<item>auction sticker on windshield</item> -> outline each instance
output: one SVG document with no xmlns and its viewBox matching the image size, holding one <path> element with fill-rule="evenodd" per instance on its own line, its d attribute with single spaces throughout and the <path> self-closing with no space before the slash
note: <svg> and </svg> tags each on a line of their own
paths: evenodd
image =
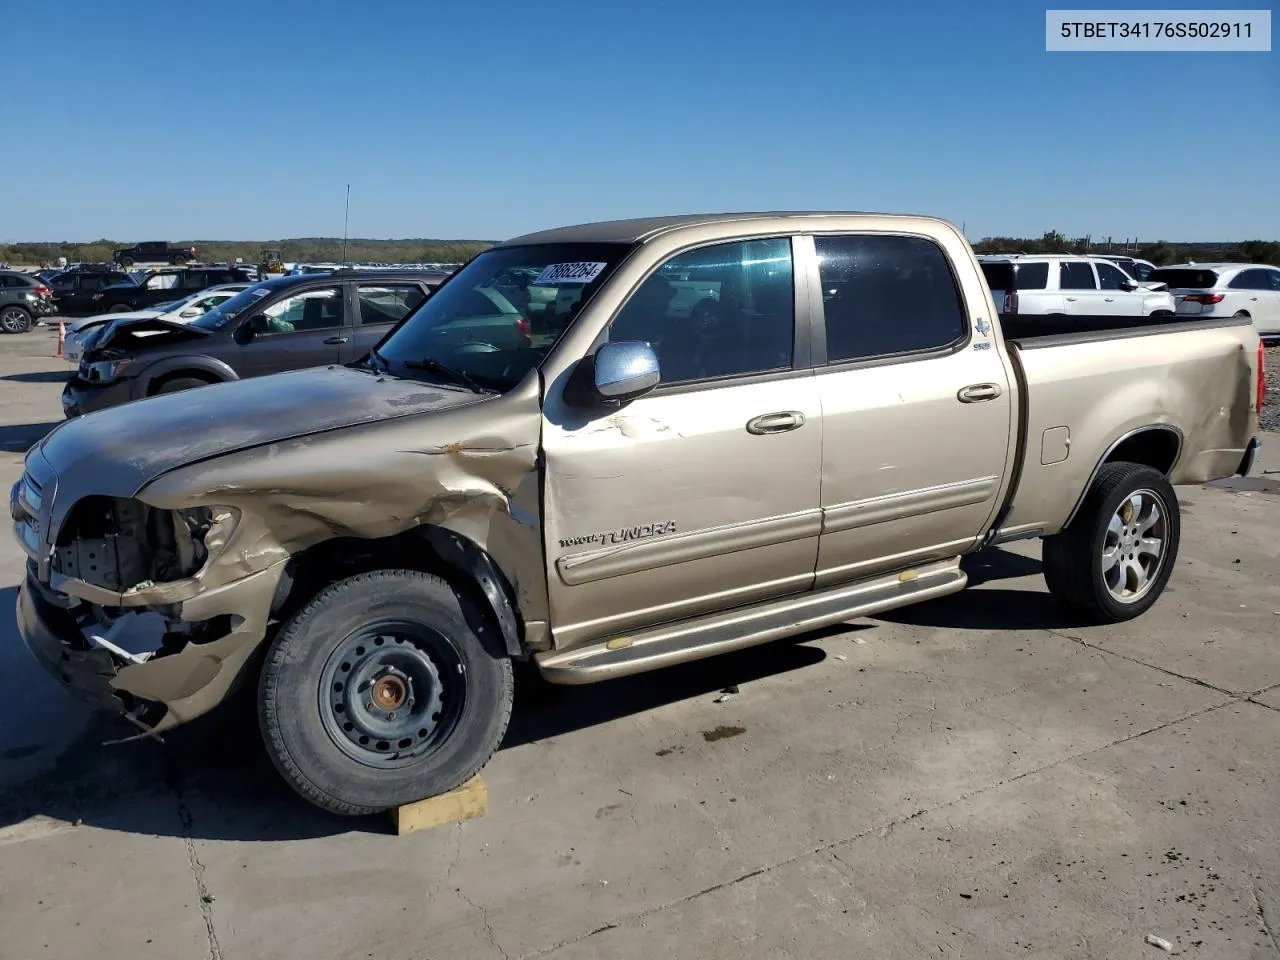
<svg viewBox="0 0 1280 960">
<path fill-rule="evenodd" d="M 595 279 L 607 265 L 602 262 L 572 262 L 566 263 L 550 264 L 544 268 L 535 281 L 536 285 L 553 285 L 563 283 L 588 283 Z"/>
</svg>

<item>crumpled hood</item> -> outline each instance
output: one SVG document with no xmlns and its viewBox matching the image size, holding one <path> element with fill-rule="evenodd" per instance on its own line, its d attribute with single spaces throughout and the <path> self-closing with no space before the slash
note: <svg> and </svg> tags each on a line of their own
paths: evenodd
<svg viewBox="0 0 1280 960">
<path fill-rule="evenodd" d="M 66 325 L 67 334 L 74 334 L 87 327 L 99 326 L 105 323 L 128 320 L 148 319 L 162 315 L 160 310 L 140 310 L 142 311 L 121 312 L 101 314 L 77 319 Z"/>
<path fill-rule="evenodd" d="M 470 392 L 343 367 L 316 368 L 208 386 L 133 402 L 66 421 L 47 436 L 36 449 L 57 475 L 58 497 L 78 498 L 90 494 L 129 497 L 167 471 L 235 451 L 343 427 L 454 408 L 483 399 Z"/>
</svg>

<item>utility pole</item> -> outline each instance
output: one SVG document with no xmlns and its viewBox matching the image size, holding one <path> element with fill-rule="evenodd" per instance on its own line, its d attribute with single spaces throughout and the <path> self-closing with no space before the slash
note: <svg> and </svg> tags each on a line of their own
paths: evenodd
<svg viewBox="0 0 1280 960">
<path fill-rule="evenodd" d="M 344 215 L 344 224 L 343 243 L 342 258 L 343 266 L 347 265 L 347 244 L 349 216 L 350 184 L 346 184 L 346 199 Z"/>
</svg>

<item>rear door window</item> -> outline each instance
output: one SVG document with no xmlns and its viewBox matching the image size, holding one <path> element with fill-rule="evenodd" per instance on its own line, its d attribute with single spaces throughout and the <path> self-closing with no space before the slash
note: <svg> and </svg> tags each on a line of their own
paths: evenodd
<svg viewBox="0 0 1280 960">
<path fill-rule="evenodd" d="M 364 324 L 374 324 L 395 323 L 404 318 L 426 298 L 421 286 L 414 284 L 360 284 L 357 289 L 357 297 L 360 309 L 359 323 Z"/>
<path fill-rule="evenodd" d="M 1108 263 L 1096 263 L 1096 267 L 1101 289 L 1106 290 L 1123 290 L 1123 285 L 1131 282 L 1130 278 L 1117 267 Z"/>
<path fill-rule="evenodd" d="M 1097 282 L 1091 265 L 1087 262 L 1073 261 L 1061 262 L 1060 289 L 1067 290 L 1090 290 L 1097 289 Z"/>
<path fill-rule="evenodd" d="M 1046 261 L 1037 263 L 1020 263 L 1015 265 L 1015 276 L 1016 290 L 1042 290 L 1047 288 L 1049 265 Z"/>
<path fill-rule="evenodd" d="M 969 332 L 961 297 L 947 259 L 941 249 L 928 239 L 906 236 L 815 236 L 824 313 L 828 364 L 949 347 L 964 339 Z"/>
</svg>

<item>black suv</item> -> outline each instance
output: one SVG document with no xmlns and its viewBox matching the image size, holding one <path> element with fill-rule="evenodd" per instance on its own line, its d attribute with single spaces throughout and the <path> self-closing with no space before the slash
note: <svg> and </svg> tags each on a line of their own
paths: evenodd
<svg viewBox="0 0 1280 960">
<path fill-rule="evenodd" d="M 157 319 L 119 319 L 104 325 L 86 341 L 78 372 L 68 381 L 61 397 L 65 416 L 72 417 L 157 394 L 306 367 L 353 362 L 364 356 L 391 328 L 418 307 L 449 274 L 441 272 L 361 270 L 275 278 L 254 285 L 186 325 Z"/>
<path fill-rule="evenodd" d="M 196 258 L 196 247 L 174 247 L 163 241 L 140 242 L 131 247 L 115 250 L 112 256 L 115 262 L 127 267 L 137 263 L 167 263 L 171 265 L 182 265 Z"/>
<path fill-rule="evenodd" d="M 36 319 L 52 313 L 55 309 L 51 289 L 38 277 L 14 271 L 0 271 L 0 333 L 15 334 L 29 331 L 35 325 Z"/>
<path fill-rule="evenodd" d="M 125 282 L 106 287 L 91 297 L 91 305 L 94 313 L 126 312 L 150 308 L 158 304 L 169 302 L 217 284 L 254 281 L 255 277 L 249 271 L 236 267 L 220 267 L 203 266 L 157 270 L 137 283 L 127 278 Z"/>
<path fill-rule="evenodd" d="M 132 282 L 127 273 L 111 268 L 81 268 L 58 274 L 51 282 L 56 309 L 60 314 L 71 315 L 96 311 L 93 297 L 105 288 L 115 284 Z"/>
</svg>

